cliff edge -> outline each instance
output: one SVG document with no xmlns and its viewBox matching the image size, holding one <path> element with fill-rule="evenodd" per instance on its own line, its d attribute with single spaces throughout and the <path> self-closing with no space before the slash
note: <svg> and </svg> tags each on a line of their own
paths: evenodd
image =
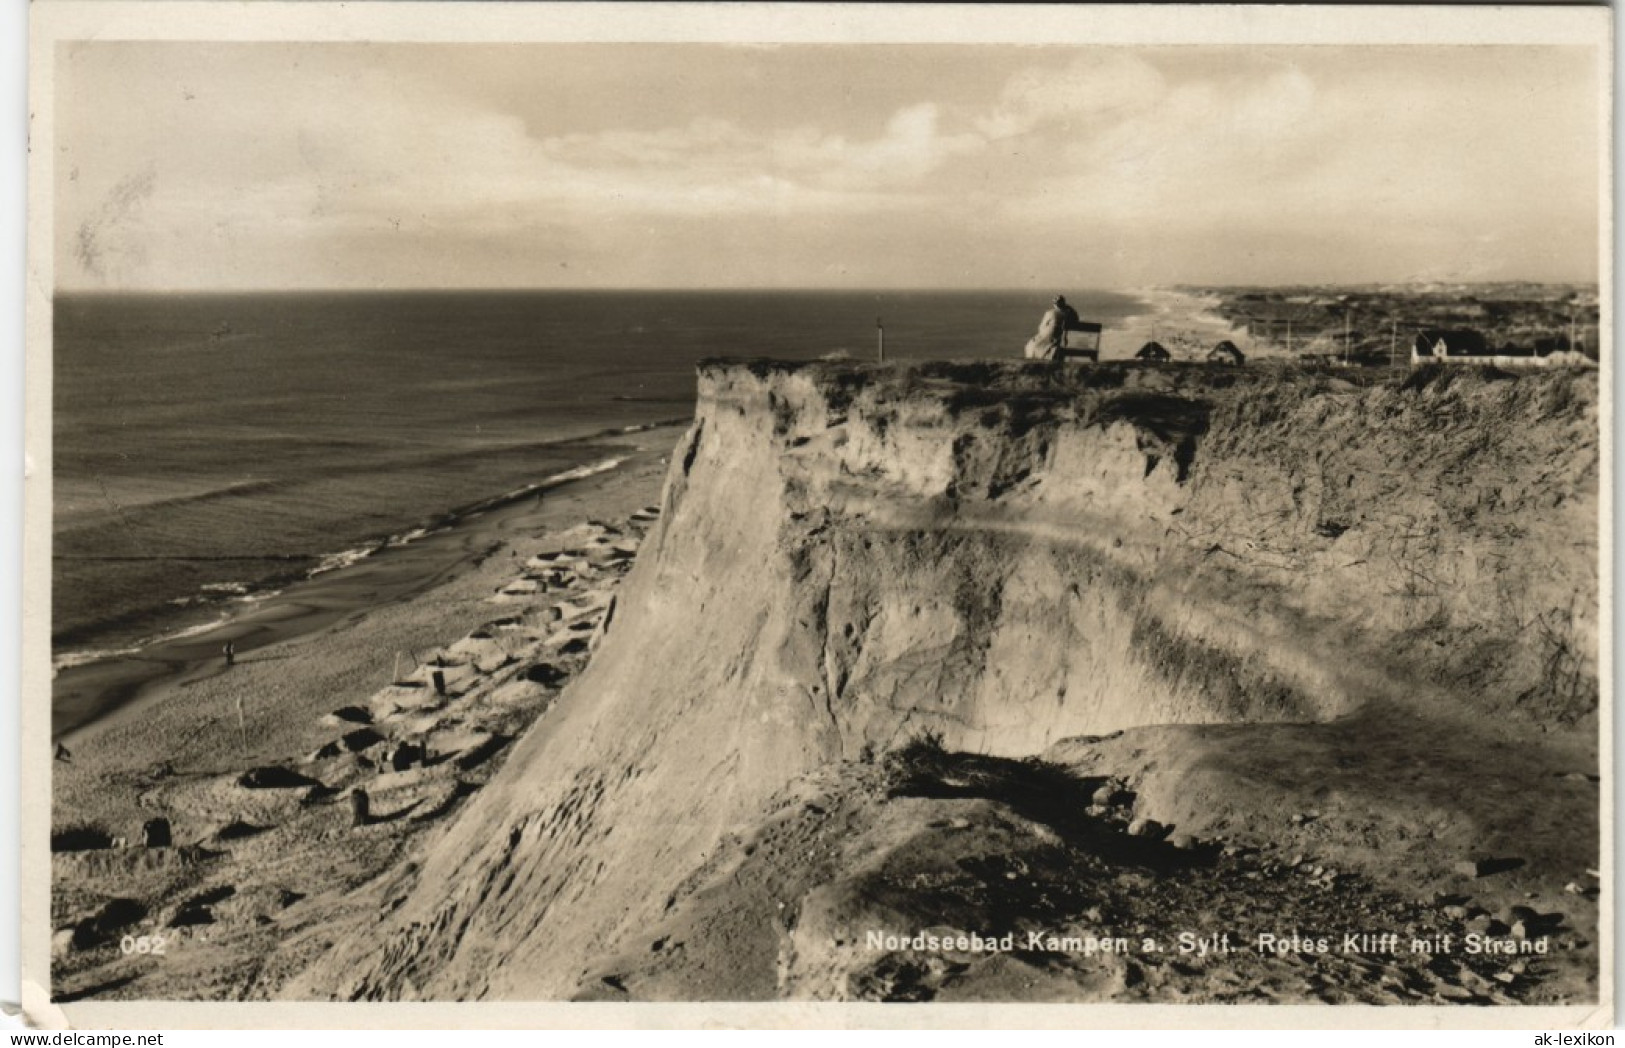
<svg viewBox="0 0 1625 1048">
<path fill-rule="evenodd" d="M 1569 1000 L 1595 994 L 1597 807 L 1599 425 L 1595 374 L 1419 371 L 1406 377 L 1194 366 L 1065 368 L 1023 363 L 882 365 L 705 362 L 695 422 L 672 455 L 660 519 L 619 595 L 591 663 L 427 854 L 376 886 L 378 934 L 336 946 L 284 994 L 349 999 L 777 998 L 1152 1000 Z M 1547 938 L 1547 954 L 1507 960 L 1361 957 L 1329 972 L 1256 947 L 1258 934 L 1278 925 L 1308 929 Z M 943 951 L 896 938 L 930 928 L 1017 936 L 1016 949 Z M 1179 936 L 1189 931 L 1253 945 L 1223 965 L 1180 966 Z M 1135 955 L 1077 946 L 1091 938 L 1133 940 Z M 1077 950 L 1021 945 L 1035 930 Z"/>
</svg>

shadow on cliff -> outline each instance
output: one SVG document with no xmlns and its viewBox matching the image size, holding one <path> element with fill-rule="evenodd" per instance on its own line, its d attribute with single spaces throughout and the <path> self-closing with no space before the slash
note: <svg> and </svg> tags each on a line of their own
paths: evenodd
<svg viewBox="0 0 1625 1048">
<path fill-rule="evenodd" d="M 890 781 L 887 798 L 914 797 L 937 800 L 980 800 L 1000 805 L 1035 824 L 1047 827 L 1069 846 L 1080 848 L 1112 865 L 1136 866 L 1165 873 L 1211 863 L 1212 849 L 1177 849 L 1161 839 L 1158 833 L 1132 837 L 1101 817 L 1101 808 L 1094 805 L 1093 795 L 1110 781 L 1104 776 L 1077 775 L 1060 765 L 1034 759 L 1025 760 L 945 751 L 933 735 L 918 736 L 885 759 Z"/>
</svg>

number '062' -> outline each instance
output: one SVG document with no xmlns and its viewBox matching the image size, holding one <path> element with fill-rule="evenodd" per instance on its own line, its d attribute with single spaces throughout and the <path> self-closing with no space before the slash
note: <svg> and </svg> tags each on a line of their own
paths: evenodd
<svg viewBox="0 0 1625 1048">
<path fill-rule="evenodd" d="M 167 941 L 163 935 L 137 936 L 124 935 L 120 941 L 120 949 L 125 955 L 138 954 L 164 955 Z"/>
</svg>

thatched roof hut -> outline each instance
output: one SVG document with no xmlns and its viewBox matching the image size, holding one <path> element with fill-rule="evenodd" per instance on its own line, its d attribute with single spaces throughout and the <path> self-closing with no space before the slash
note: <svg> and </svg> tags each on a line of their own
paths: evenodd
<svg viewBox="0 0 1625 1048">
<path fill-rule="evenodd" d="M 1207 355 L 1207 361 L 1212 362 L 1238 366 L 1244 364 L 1245 356 L 1234 343 L 1228 340 L 1224 340 L 1217 344 Z"/>
<path fill-rule="evenodd" d="M 1172 357 L 1171 353 L 1160 343 L 1156 341 L 1148 341 L 1136 354 L 1136 359 L 1148 361 L 1169 361 Z"/>
</svg>

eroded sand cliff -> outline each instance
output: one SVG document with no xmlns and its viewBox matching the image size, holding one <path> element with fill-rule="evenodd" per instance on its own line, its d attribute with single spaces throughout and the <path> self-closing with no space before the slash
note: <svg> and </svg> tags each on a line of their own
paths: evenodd
<svg viewBox="0 0 1625 1048">
<path fill-rule="evenodd" d="M 382 916 L 376 934 L 342 944 L 285 988 L 285 995 L 347 998 L 808 997 L 1228 1000 L 1563 1000 L 1594 995 L 1597 839 L 1598 425 L 1594 374 L 1421 374 L 1387 380 L 1269 369 L 819 364 L 704 364 L 696 421 L 673 455 L 659 520 L 626 581 L 595 659 L 425 857 L 370 889 Z M 1185 972 L 1172 957 L 1031 952 L 953 953 L 870 948 L 867 930 L 1055 930 L 1174 939 L 1184 930 L 1251 936 L 1273 921 L 1308 931 L 1523 936 L 1548 931 L 1548 953 L 1495 967 L 1476 958 L 1354 957 L 1346 970 L 1256 951 Z"/>
</svg>

